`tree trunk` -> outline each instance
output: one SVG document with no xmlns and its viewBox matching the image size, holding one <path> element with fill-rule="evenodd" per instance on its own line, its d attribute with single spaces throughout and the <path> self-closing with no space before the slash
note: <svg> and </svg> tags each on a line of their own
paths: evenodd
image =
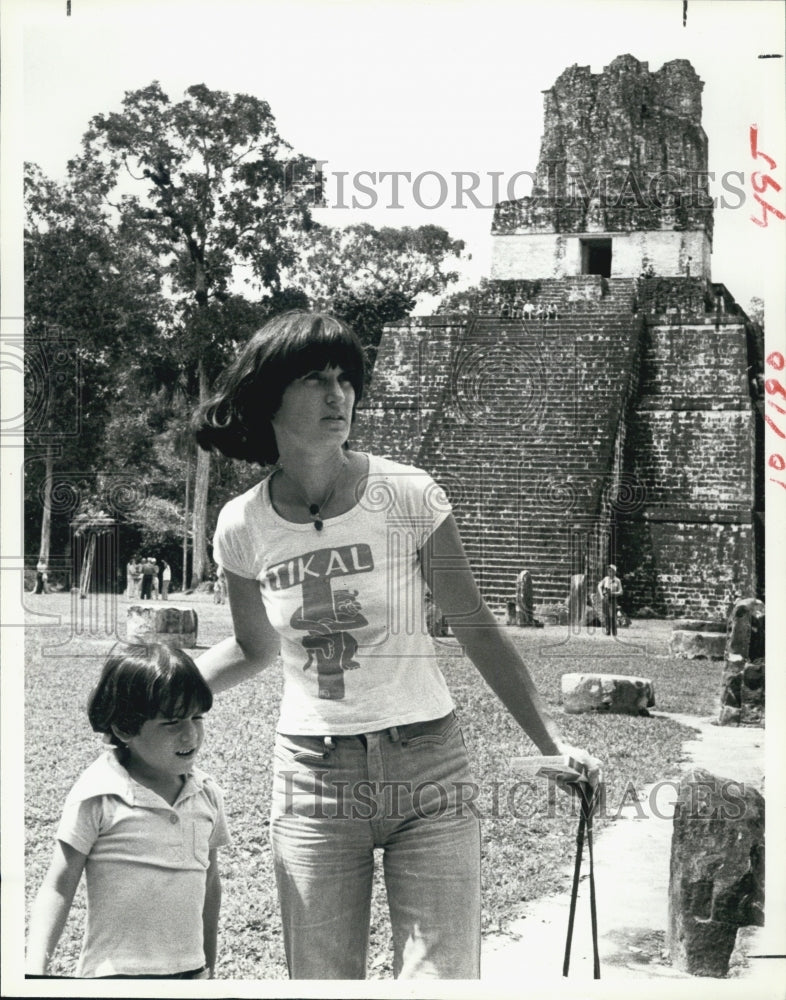
<svg viewBox="0 0 786 1000">
<path fill-rule="evenodd" d="M 96 549 L 96 534 L 91 532 L 88 539 L 87 546 L 83 559 L 80 575 L 79 592 L 81 599 L 86 599 L 89 592 Z"/>
<path fill-rule="evenodd" d="M 188 527 L 189 509 L 190 469 L 191 464 L 190 457 L 190 452 L 186 452 L 186 459 L 185 488 L 184 512 L 183 541 L 182 587 L 184 593 L 188 586 Z"/>
<path fill-rule="evenodd" d="M 51 497 L 53 482 L 53 447 L 51 441 L 51 420 L 50 422 L 50 434 L 47 440 L 45 456 L 45 476 L 44 491 L 39 554 L 39 562 L 48 568 L 50 554 L 51 532 Z"/>
<path fill-rule="evenodd" d="M 194 493 L 191 588 L 195 589 L 204 579 L 208 562 L 206 539 L 208 491 L 210 471 L 210 453 L 198 447 L 195 476 Z M 198 364 L 199 390 L 199 403 L 205 402 L 208 393 L 207 378 L 201 357 Z"/>
</svg>

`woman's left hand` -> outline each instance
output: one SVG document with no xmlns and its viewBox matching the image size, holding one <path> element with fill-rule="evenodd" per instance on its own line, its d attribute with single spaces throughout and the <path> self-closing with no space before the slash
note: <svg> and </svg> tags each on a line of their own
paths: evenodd
<svg viewBox="0 0 786 1000">
<path fill-rule="evenodd" d="M 567 744 L 559 743 L 559 750 L 561 754 L 567 755 L 577 762 L 581 767 L 583 776 L 593 788 L 601 784 L 603 779 L 602 770 L 602 762 L 583 748 L 578 748 Z"/>
</svg>

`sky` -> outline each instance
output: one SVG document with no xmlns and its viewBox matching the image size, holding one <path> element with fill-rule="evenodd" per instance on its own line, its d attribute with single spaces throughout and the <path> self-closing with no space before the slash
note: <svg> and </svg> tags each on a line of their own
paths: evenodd
<svg viewBox="0 0 786 1000">
<path fill-rule="evenodd" d="M 780 2 L 690 0 L 684 27 L 682 0 L 555 0 L 551 3 L 460 0 L 365 2 L 359 0 L 201 3 L 188 0 L 72 0 L 69 17 L 63 0 L 6 0 L 6 23 L 18 28 L 22 58 L 18 73 L 20 121 L 18 151 L 53 177 L 61 177 L 92 115 L 119 109 L 124 93 L 157 80 L 175 101 L 191 83 L 268 100 L 282 136 L 298 151 L 326 162 L 329 207 L 319 217 L 332 226 L 365 220 L 376 225 L 438 224 L 465 241 L 472 260 L 466 275 L 474 280 L 489 274 L 491 207 L 455 206 L 455 172 L 466 171 L 479 175 L 478 198 L 485 206 L 493 203 L 492 173 L 500 175 L 503 189 L 517 171 L 533 171 L 537 163 L 543 116 L 543 93 L 569 64 L 588 65 L 597 73 L 618 54 L 630 53 L 656 70 L 668 59 L 688 58 L 704 82 L 703 123 L 709 138 L 709 169 L 717 175 L 711 193 L 723 196 L 722 177 L 735 170 L 750 178 L 749 125 L 757 122 L 762 149 L 783 148 L 784 59 L 759 59 L 759 55 L 783 52 L 784 8 Z M 712 280 L 724 282 L 745 308 L 753 295 L 767 298 L 766 262 L 772 255 L 770 233 L 752 223 L 749 202 L 732 197 L 728 208 L 716 209 Z M 391 181 L 375 182 L 376 207 L 341 208 L 335 175 L 346 170 L 350 178 L 360 171 L 435 172 L 446 179 L 448 195 L 441 207 L 419 208 L 415 199 L 435 207 L 442 190 L 433 174 L 417 190 L 402 180 L 401 208 L 391 208 Z M 527 180 L 518 180 L 515 195 L 528 194 Z M 363 206 L 372 199 L 359 193 Z"/>
</svg>

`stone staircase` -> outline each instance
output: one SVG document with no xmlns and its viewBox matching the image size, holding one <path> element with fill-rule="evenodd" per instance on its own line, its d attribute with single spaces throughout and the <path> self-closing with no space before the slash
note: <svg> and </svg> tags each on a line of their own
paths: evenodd
<svg viewBox="0 0 786 1000">
<path fill-rule="evenodd" d="M 615 478 L 615 443 L 638 359 L 638 323 L 631 310 L 635 283 L 588 277 L 569 282 L 541 282 L 538 295 L 558 305 L 559 319 L 539 320 L 487 315 L 430 318 L 387 330 L 378 357 L 374 383 L 360 411 L 353 439 L 356 445 L 427 469 L 447 491 L 480 589 L 489 604 L 500 613 L 514 593 L 516 575 L 526 567 L 533 576 L 536 603 L 566 599 L 570 576 L 588 556 L 593 569 L 606 558 L 609 507 L 608 492 Z"/>
</svg>

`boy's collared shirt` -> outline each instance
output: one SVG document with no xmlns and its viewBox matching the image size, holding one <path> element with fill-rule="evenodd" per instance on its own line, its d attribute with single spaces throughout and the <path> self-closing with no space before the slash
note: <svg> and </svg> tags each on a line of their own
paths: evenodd
<svg viewBox="0 0 786 1000">
<path fill-rule="evenodd" d="M 222 793 L 213 780 L 198 768 L 188 774 L 177 800 L 171 806 L 156 793 L 135 781 L 121 764 L 115 750 L 108 750 L 83 773 L 68 795 L 56 837 L 87 856 L 85 868 L 88 903 L 87 927 L 77 974 L 81 977 L 145 974 L 170 974 L 197 968 L 205 962 L 202 941 L 202 914 L 210 850 L 229 844 Z"/>
</svg>

